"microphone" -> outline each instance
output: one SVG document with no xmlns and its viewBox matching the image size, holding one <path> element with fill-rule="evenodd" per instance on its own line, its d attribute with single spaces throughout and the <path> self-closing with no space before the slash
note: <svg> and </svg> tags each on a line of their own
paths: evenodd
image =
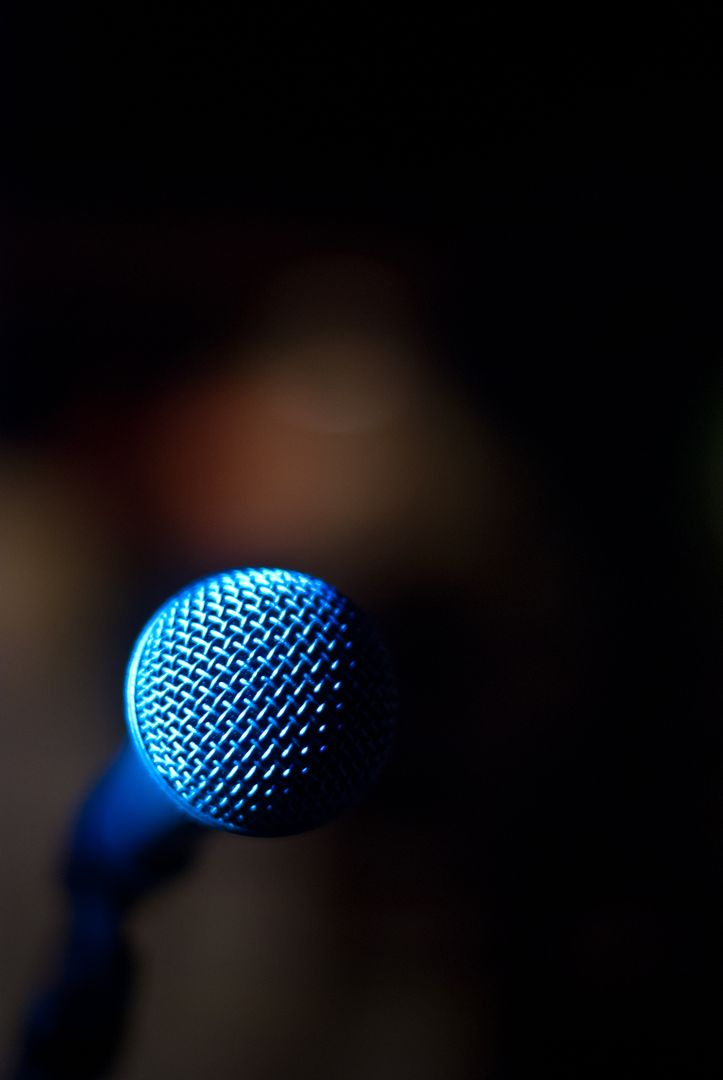
<svg viewBox="0 0 723 1080">
<path fill-rule="evenodd" d="M 377 777 L 388 754 L 394 728 L 396 698 L 388 654 L 376 632 L 358 607 L 328 584 L 300 572 L 275 569 L 248 569 L 225 572 L 203 579 L 172 598 L 156 612 L 138 638 L 128 666 L 125 695 L 130 743 L 87 803 L 75 837 L 76 852 L 119 870 L 172 828 L 189 821 L 242 834 L 264 837 L 289 835 L 320 826 L 359 800 Z"/>
<path fill-rule="evenodd" d="M 205 578 L 174 596 L 153 615 L 135 644 L 127 671 L 125 694 L 129 741 L 83 805 L 72 837 L 64 876 L 71 896 L 71 924 L 59 984 L 36 1006 L 26 1041 L 23 1077 L 66 1075 L 57 1065 L 76 1076 L 100 1076 L 116 1053 L 133 978 L 133 965 L 122 932 L 122 919 L 134 901 L 188 865 L 203 826 L 255 837 L 287 836 L 323 825 L 359 801 L 376 780 L 390 752 L 396 720 L 396 690 L 387 651 L 368 619 L 349 599 L 321 580 L 296 571 L 260 568 L 228 571 Z"/>
</svg>

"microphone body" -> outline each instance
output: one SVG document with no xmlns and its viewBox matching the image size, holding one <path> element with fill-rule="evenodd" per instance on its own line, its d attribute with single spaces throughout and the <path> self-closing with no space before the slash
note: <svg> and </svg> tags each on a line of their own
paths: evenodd
<svg viewBox="0 0 723 1080">
<path fill-rule="evenodd" d="M 190 849 L 201 827 L 194 823 L 165 794 L 149 774 L 134 745 L 127 741 L 83 802 L 70 838 L 63 873 L 68 888 L 74 892 L 90 890 L 103 893 L 122 910 L 166 876 L 171 876 L 176 852 L 180 853 L 181 847 Z"/>
<path fill-rule="evenodd" d="M 133 902 L 189 866 L 205 826 L 260 837 L 288 835 L 324 824 L 359 800 L 375 780 L 390 750 L 397 701 L 387 653 L 364 615 L 348 599 L 322 581 L 294 571 L 251 569 L 215 575 L 191 586 L 167 602 L 146 625 L 133 650 L 125 683 L 129 740 L 85 800 L 72 834 L 63 874 L 72 909 L 58 983 L 35 1005 L 17 1078 L 35 1080 L 72 1076 L 76 1079 L 102 1077 L 117 1053 L 134 982 L 135 965 L 123 921 Z"/>
</svg>

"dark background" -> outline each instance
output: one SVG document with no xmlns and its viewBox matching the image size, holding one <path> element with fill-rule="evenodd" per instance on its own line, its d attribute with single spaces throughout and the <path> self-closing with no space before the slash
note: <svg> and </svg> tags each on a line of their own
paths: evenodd
<svg viewBox="0 0 723 1080">
<path fill-rule="evenodd" d="M 365 11 L 204 13 L 169 4 L 78 13 L 8 8 L 3 61 L 1 506 L 3 545 L 0 675 L 6 767 L 3 896 L 2 1042 L 10 1055 L 25 1001 L 51 948 L 62 905 L 53 875 L 68 814 L 121 735 L 121 673 L 137 627 L 175 587 L 228 564 L 283 563 L 327 576 L 370 609 L 385 630 L 400 673 L 403 705 L 398 753 L 373 801 L 342 822 L 305 838 L 261 843 L 213 837 L 199 871 L 140 912 L 136 930 L 147 972 L 118 1077 L 457 1077 L 720 1076 L 722 804 L 718 653 L 721 483 L 719 69 L 716 13 L 681 8 L 639 25 L 609 10 L 584 19 L 514 18 L 491 6 L 483 16 L 396 16 Z"/>
</svg>

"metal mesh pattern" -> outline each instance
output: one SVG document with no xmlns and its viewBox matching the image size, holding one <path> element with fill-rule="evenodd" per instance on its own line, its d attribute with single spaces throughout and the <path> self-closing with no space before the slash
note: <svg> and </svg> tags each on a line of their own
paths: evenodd
<svg viewBox="0 0 723 1080">
<path fill-rule="evenodd" d="M 129 727 L 141 754 L 159 779 L 185 810 L 208 825 L 254 835 L 285 835 L 322 824 L 356 800 L 375 778 L 387 754 L 394 722 L 394 693 L 386 653 L 364 616 L 350 601 L 323 582 L 300 573 L 281 570 L 251 569 L 218 574 L 192 586 L 160 608 L 139 639 L 129 666 L 127 689 Z"/>
</svg>

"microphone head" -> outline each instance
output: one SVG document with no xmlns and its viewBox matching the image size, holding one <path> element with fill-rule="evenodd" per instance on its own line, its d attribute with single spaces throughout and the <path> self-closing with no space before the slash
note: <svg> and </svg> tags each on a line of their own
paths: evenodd
<svg viewBox="0 0 723 1080">
<path fill-rule="evenodd" d="M 149 771 L 181 809 L 203 824 L 249 835 L 276 836 L 296 833 L 325 823 L 357 801 L 374 782 L 389 752 L 395 721 L 396 693 L 385 648 L 361 611 L 327 583 L 301 573 L 277 569 L 246 569 L 217 574 L 190 586 L 159 609 L 139 637 L 131 657 L 126 684 L 127 719 L 132 739 Z"/>
</svg>

